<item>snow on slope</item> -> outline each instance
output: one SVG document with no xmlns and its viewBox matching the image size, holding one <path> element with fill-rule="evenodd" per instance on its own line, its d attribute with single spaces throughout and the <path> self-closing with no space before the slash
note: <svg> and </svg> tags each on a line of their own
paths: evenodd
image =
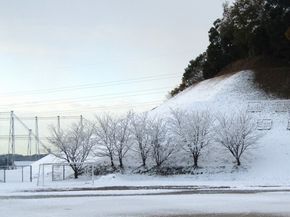
<svg viewBox="0 0 290 217">
<path fill-rule="evenodd" d="M 269 96 L 255 86 L 253 82 L 253 71 L 242 71 L 235 74 L 229 75 L 225 75 L 206 80 L 199 83 L 193 86 L 188 88 L 179 94 L 174 97 L 170 99 L 160 106 L 152 111 L 153 114 L 158 114 L 169 111 L 170 108 L 174 108 L 191 109 L 197 107 L 202 107 L 207 108 L 208 104 L 214 104 L 216 106 L 215 109 L 221 109 L 223 112 L 227 108 L 234 106 L 235 107 L 242 105 L 248 106 L 242 101 L 257 100 L 266 100 L 274 98 Z"/>
<path fill-rule="evenodd" d="M 253 73 L 250 71 L 243 71 L 230 75 L 226 75 L 203 81 L 198 84 L 187 89 L 150 112 L 151 115 L 168 115 L 171 108 L 176 108 L 192 110 L 208 109 L 215 114 L 220 112 L 224 113 L 239 112 L 248 109 L 249 103 L 258 103 L 262 108 L 260 112 L 248 113 L 256 119 L 270 119 L 274 122 L 271 131 L 261 131 L 264 135 L 259 142 L 257 147 L 242 159 L 242 168 L 238 170 L 232 167 L 234 165 L 232 157 L 217 144 L 212 144 L 205 152 L 200 159 L 200 163 L 202 175 L 191 175 L 179 176 L 174 178 L 170 177 L 163 182 L 160 177 L 156 177 L 154 183 L 151 176 L 148 181 L 146 177 L 138 177 L 136 181 L 133 175 L 128 175 L 128 180 L 123 181 L 123 177 L 117 174 L 100 177 L 96 184 L 118 185 L 121 183 L 135 185 L 148 183 L 163 184 L 168 181 L 172 184 L 176 183 L 199 184 L 205 183 L 211 185 L 217 183 L 221 185 L 252 185 L 256 186 L 261 185 L 290 185 L 290 131 L 286 129 L 289 117 L 288 112 L 276 112 L 277 106 L 288 103 L 290 107 L 290 101 L 286 100 L 280 100 L 266 94 L 254 85 L 253 80 Z M 56 163 L 60 161 L 51 155 L 48 156 L 32 164 L 34 177 L 37 177 L 39 165 L 43 163 Z M 180 153 L 177 159 L 173 159 L 173 163 L 188 165 L 192 163 L 190 157 L 185 153 Z"/>
<path fill-rule="evenodd" d="M 289 117 L 287 110 L 276 112 L 286 104 L 290 106 L 290 100 L 280 100 L 268 95 L 254 85 L 253 80 L 253 72 L 249 71 L 242 71 L 231 75 L 226 75 L 203 81 L 187 89 L 181 93 L 170 99 L 155 109 L 151 111 L 151 115 L 168 115 L 171 109 L 177 108 L 188 110 L 199 110 L 206 109 L 215 114 L 247 111 L 250 103 L 255 103 L 261 105 L 261 111 L 249 112 L 255 120 L 266 119 L 271 119 L 273 123 L 271 130 L 263 130 L 260 132 L 264 135 L 259 141 L 257 147 L 242 159 L 244 168 L 238 172 L 232 169 L 233 161 L 230 155 L 216 144 L 212 144 L 210 148 L 206 152 L 201 160 L 200 164 L 206 172 L 196 178 L 200 180 L 236 180 L 259 184 L 281 184 L 285 185 L 290 184 L 290 132 L 287 128 Z"/>
</svg>

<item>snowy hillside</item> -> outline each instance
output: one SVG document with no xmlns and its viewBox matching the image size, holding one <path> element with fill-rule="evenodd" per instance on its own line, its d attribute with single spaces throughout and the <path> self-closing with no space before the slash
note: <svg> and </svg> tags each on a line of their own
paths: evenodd
<svg viewBox="0 0 290 217">
<path fill-rule="evenodd" d="M 241 72 L 229 75 L 226 75 L 203 81 L 187 89 L 181 93 L 170 99 L 157 108 L 151 111 L 151 115 L 164 115 L 169 114 L 171 108 L 176 108 L 190 110 L 199 110 L 206 109 L 215 114 L 226 113 L 247 111 L 257 122 L 257 127 L 264 136 L 259 140 L 259 144 L 243 159 L 244 163 L 243 168 L 236 172 L 231 165 L 232 160 L 222 148 L 216 144 L 212 144 L 207 153 L 201 161 L 201 165 L 206 172 L 202 175 L 200 175 L 199 179 L 211 180 L 215 179 L 224 180 L 237 180 L 259 184 L 285 184 L 289 183 L 290 177 L 290 130 L 287 130 L 288 126 L 290 102 L 289 100 L 280 100 L 266 94 L 254 85 L 253 80 L 253 72 L 249 71 L 241 71 Z"/>
<path fill-rule="evenodd" d="M 193 171 L 196 175 L 181 175 L 174 177 L 156 177 L 155 182 L 163 185 L 166 183 L 174 184 L 181 183 L 194 183 L 214 185 L 255 186 L 274 186 L 279 185 L 284 186 L 289 185 L 290 175 L 290 133 L 289 116 L 290 100 L 280 100 L 266 94 L 254 85 L 253 80 L 253 72 L 249 71 L 241 71 L 241 72 L 229 75 L 226 75 L 203 81 L 177 95 L 149 113 L 153 116 L 166 116 L 170 114 L 170 109 L 176 108 L 190 110 L 209 110 L 212 114 L 216 116 L 222 113 L 230 114 L 240 112 L 246 112 L 253 117 L 257 124 L 258 131 L 263 136 L 255 147 L 248 153 L 242 157 L 242 165 L 238 170 L 235 166 L 234 160 L 228 151 L 213 141 L 204 151 L 199 160 L 200 169 Z M 153 183 L 152 177 L 140 176 L 132 175 L 129 168 L 125 175 L 115 174 L 99 177 L 98 184 L 105 182 L 111 185 L 120 185 L 120 183 L 129 183 L 133 185 Z M 170 164 L 176 166 L 185 166 L 192 165 L 192 160 L 189 154 L 180 149 L 178 153 L 170 160 Z M 61 159 L 57 159 L 50 154 L 44 158 L 32 164 L 33 172 L 33 177 L 37 177 L 39 170 L 39 165 L 46 163 L 59 163 Z M 133 167 L 140 164 L 134 152 L 129 154 L 125 161 L 125 165 Z M 48 179 L 51 179 L 51 168 L 47 167 L 45 172 Z M 94 157 L 91 161 L 96 161 Z"/>
<path fill-rule="evenodd" d="M 272 97 L 268 96 L 262 91 L 256 87 L 253 82 L 253 73 L 250 71 L 241 71 L 241 72 L 229 75 L 226 75 L 217 77 L 203 81 L 193 86 L 188 88 L 184 91 L 174 97 L 170 99 L 160 106 L 153 111 L 153 113 L 161 113 L 168 110 L 170 108 L 174 108 L 176 107 L 185 109 L 189 109 L 202 106 L 206 106 L 209 104 L 214 104 L 216 109 L 221 109 L 223 112 L 227 108 L 234 106 L 241 105 L 245 105 L 245 102 L 255 100 L 266 100 L 273 99 Z"/>
</svg>

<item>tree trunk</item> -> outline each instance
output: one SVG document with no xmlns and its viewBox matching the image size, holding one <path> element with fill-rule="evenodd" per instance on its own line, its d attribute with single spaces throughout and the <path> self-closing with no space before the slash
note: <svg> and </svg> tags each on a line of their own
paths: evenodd
<svg viewBox="0 0 290 217">
<path fill-rule="evenodd" d="M 145 169 L 146 165 L 146 158 L 142 157 L 142 165 Z"/>
<path fill-rule="evenodd" d="M 122 157 L 119 157 L 119 160 L 120 168 L 123 169 L 123 162 Z"/>
<path fill-rule="evenodd" d="M 236 159 L 237 165 L 238 166 L 242 165 L 241 164 L 240 159 L 238 158 Z"/>
<path fill-rule="evenodd" d="M 77 179 L 79 174 L 78 175 L 78 170 L 74 170 L 74 178 Z"/>
<path fill-rule="evenodd" d="M 115 169 L 114 161 L 113 160 L 113 156 L 111 154 L 110 157 L 111 165 L 112 169 Z"/>
<path fill-rule="evenodd" d="M 161 173 L 161 163 L 157 163 L 156 166 L 156 173 L 159 174 Z"/>
<path fill-rule="evenodd" d="M 193 158 L 194 164 L 193 166 L 194 168 L 198 168 L 198 160 L 199 156 L 195 156 L 194 154 Z"/>
<path fill-rule="evenodd" d="M 156 164 L 156 168 L 158 168 L 158 170 L 161 166 L 161 163 L 157 161 Z"/>
</svg>

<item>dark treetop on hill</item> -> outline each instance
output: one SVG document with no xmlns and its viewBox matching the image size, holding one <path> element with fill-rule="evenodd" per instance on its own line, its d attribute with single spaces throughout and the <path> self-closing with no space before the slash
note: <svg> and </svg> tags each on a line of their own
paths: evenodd
<svg viewBox="0 0 290 217">
<path fill-rule="evenodd" d="M 187 87 L 202 80 L 214 77 L 226 66 L 234 61 L 245 58 L 250 58 L 264 55 L 289 61 L 290 57 L 290 0 L 237 0 L 230 6 L 224 3 L 224 10 L 223 17 L 217 20 L 213 23 L 213 27 L 209 30 L 209 45 L 206 51 L 195 59 L 190 61 L 183 75 L 182 81 L 180 85 L 170 92 L 173 97 Z"/>
</svg>

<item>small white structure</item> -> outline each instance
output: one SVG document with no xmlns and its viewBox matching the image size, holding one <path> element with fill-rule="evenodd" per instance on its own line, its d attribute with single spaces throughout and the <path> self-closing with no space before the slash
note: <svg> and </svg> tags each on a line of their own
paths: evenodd
<svg viewBox="0 0 290 217">
<path fill-rule="evenodd" d="M 286 100 L 282 101 L 276 102 L 275 107 L 275 112 L 280 112 L 278 113 L 285 112 L 289 112 L 290 105 L 288 100 Z"/>
<path fill-rule="evenodd" d="M 273 123 L 272 119 L 259 119 L 257 122 L 257 129 L 260 130 L 271 130 L 272 128 Z"/>
<path fill-rule="evenodd" d="M 73 179 L 73 171 L 71 167 L 72 164 L 76 166 L 79 166 L 83 168 L 83 174 L 87 179 L 91 181 L 92 185 L 94 184 L 95 177 L 94 172 L 98 165 L 98 163 L 94 162 L 71 163 L 67 163 L 63 162 L 64 163 L 47 163 L 39 164 L 38 175 L 37 183 L 38 187 L 40 185 L 44 186 L 46 184 L 44 183 L 49 183 L 57 181 L 63 181 L 71 179 Z"/>
<path fill-rule="evenodd" d="M 262 110 L 262 103 L 260 102 L 248 102 L 247 111 L 248 112 L 261 112 Z"/>
</svg>

